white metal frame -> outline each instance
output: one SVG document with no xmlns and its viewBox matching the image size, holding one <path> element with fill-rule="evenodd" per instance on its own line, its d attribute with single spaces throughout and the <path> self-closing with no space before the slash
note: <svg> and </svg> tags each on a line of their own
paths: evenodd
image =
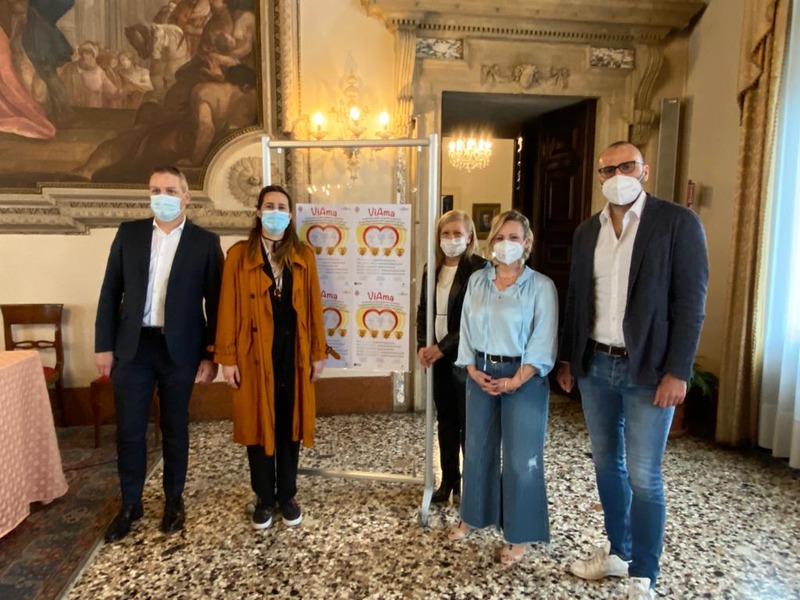
<svg viewBox="0 0 800 600">
<path fill-rule="evenodd" d="M 435 229 L 439 208 L 438 194 L 439 186 L 439 138 L 437 134 L 432 134 L 425 138 L 416 139 L 412 138 L 387 140 L 272 140 L 267 136 L 262 137 L 262 172 L 264 185 L 271 185 L 271 156 L 270 149 L 283 149 L 344 148 L 348 149 L 393 147 L 400 148 L 429 148 L 428 189 L 428 206 L 426 261 L 430 271 L 427 280 L 426 298 L 429 309 L 426 314 L 426 346 L 433 343 L 434 310 L 429 307 L 434 307 L 435 277 L 430 276 L 435 260 Z M 389 482 L 424 484 L 424 488 L 419 517 L 420 525 L 428 525 L 430 504 L 434 486 L 433 462 L 433 369 L 429 368 L 426 372 L 426 420 L 424 476 L 422 480 L 416 477 L 386 473 L 378 473 L 359 471 L 343 471 L 328 469 L 298 469 L 301 474 Z"/>
</svg>

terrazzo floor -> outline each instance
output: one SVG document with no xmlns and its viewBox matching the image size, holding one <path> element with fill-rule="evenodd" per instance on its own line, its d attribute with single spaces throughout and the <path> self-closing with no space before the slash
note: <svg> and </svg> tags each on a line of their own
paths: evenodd
<svg viewBox="0 0 800 600">
<path fill-rule="evenodd" d="M 586 434 L 578 404 L 556 398 L 552 401 L 545 458 L 550 506 L 551 545 L 531 547 L 520 564 L 505 567 L 495 560 L 501 537 L 493 530 L 482 531 L 461 542 L 448 542 L 445 529 L 457 520 L 456 506 L 433 507 L 427 528 L 418 525 L 422 485 L 300 476 L 298 497 L 305 519 L 298 528 L 288 528 L 279 521 L 266 531 L 253 531 L 243 508 L 251 498 L 245 451 L 232 443 L 230 422 L 192 424 L 191 462 L 186 492 L 187 528 L 183 533 L 167 538 L 157 530 L 162 508 L 160 468 L 145 485 L 145 517 L 128 538 L 114 545 L 103 545 L 66 597 L 73 599 L 124 598 L 150 599 L 237 598 L 369 599 L 400 598 L 481 599 L 498 598 L 587 599 L 625 598 L 625 581 L 584 582 L 568 574 L 567 565 L 604 538 Z M 762 454 L 726 451 L 692 438 L 670 439 L 665 465 L 668 519 L 658 596 L 662 598 L 800 599 L 800 473 Z M 318 446 L 301 452 L 301 466 L 406 474 L 421 477 L 424 464 L 424 414 L 325 417 L 318 419 Z"/>
</svg>

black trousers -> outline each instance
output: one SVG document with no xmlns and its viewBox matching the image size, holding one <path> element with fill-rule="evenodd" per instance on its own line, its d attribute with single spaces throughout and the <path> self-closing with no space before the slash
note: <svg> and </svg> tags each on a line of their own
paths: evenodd
<svg viewBox="0 0 800 600">
<path fill-rule="evenodd" d="M 267 455 L 262 445 L 248 445 L 247 450 L 252 490 L 258 495 L 261 503 L 271 508 L 277 502 L 282 504 L 293 498 L 297 492 L 296 484 L 298 467 L 300 442 L 292 441 L 292 416 L 294 399 L 282 385 L 275 390 L 275 455 Z"/>
<path fill-rule="evenodd" d="M 136 355 L 132 360 L 122 361 L 114 366 L 111 374 L 115 395 L 115 405 L 117 428 L 117 458 L 123 504 L 133 504 L 141 501 L 147 466 L 147 450 L 146 435 L 153 394 L 158 385 L 164 468 L 163 473 L 163 487 L 166 498 L 177 499 L 183 492 L 187 472 L 189 448 L 189 416 L 188 409 L 198 365 L 181 366 L 174 363 L 170 356 L 164 336 L 143 329 Z"/>
<path fill-rule="evenodd" d="M 465 441 L 465 420 L 466 386 L 464 381 L 454 375 L 454 364 L 444 356 L 433 364 L 433 397 L 437 413 L 439 449 L 443 480 L 454 481 L 460 480 L 460 461 L 459 450 L 463 453 Z"/>
</svg>

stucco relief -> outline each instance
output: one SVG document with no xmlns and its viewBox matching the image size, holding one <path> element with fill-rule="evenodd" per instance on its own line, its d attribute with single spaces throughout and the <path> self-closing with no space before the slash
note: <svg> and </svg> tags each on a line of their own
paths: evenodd
<svg viewBox="0 0 800 600">
<path fill-rule="evenodd" d="M 547 70 L 543 70 L 535 64 L 522 63 L 506 66 L 496 64 L 482 64 L 481 69 L 481 84 L 488 84 L 492 86 L 498 83 L 516 83 L 521 89 L 526 90 L 540 85 L 547 84 L 563 89 L 568 88 L 570 71 L 567 67 L 558 67 L 552 66 Z"/>
</svg>

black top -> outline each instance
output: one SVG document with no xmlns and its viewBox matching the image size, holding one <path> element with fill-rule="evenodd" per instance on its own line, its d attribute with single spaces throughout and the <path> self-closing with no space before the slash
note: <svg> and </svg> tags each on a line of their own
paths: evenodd
<svg viewBox="0 0 800 600">
<path fill-rule="evenodd" d="M 284 266 L 281 293 L 277 292 L 274 275 L 265 249 L 262 243 L 262 255 L 264 260 L 263 271 L 273 282 L 269 289 L 269 293 L 272 305 L 274 337 L 272 347 L 272 357 L 276 391 L 280 388 L 284 388 L 292 399 L 294 384 L 295 343 L 297 324 L 297 315 L 292 303 L 292 273 L 290 268 Z"/>
</svg>

